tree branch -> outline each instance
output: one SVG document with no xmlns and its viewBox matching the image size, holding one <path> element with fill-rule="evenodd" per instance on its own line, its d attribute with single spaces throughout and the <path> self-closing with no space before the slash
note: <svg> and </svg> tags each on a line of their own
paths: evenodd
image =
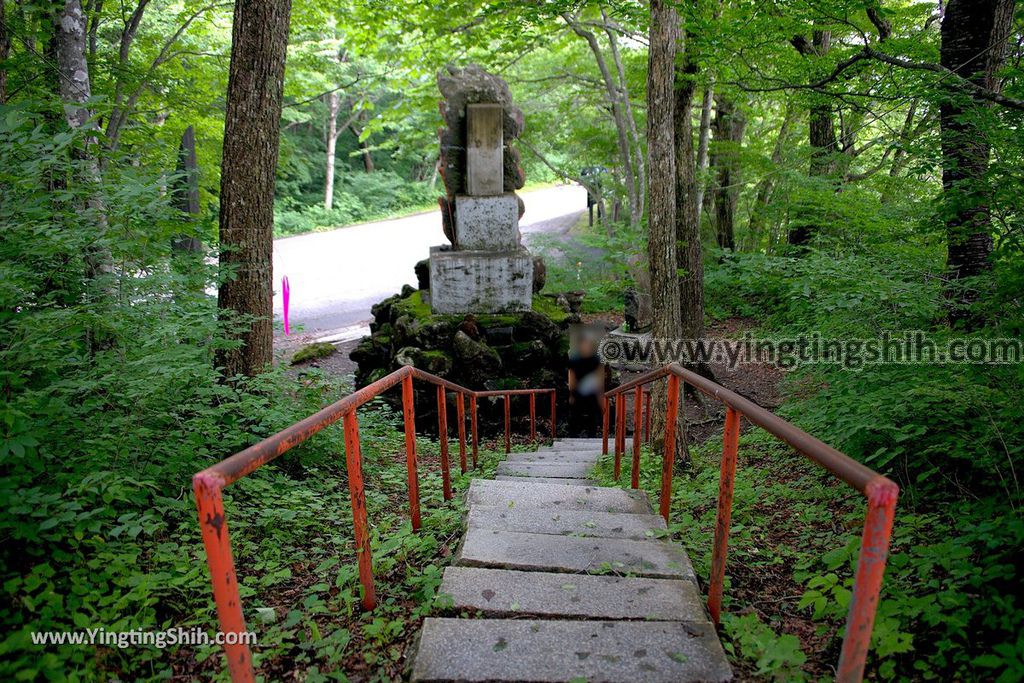
<svg viewBox="0 0 1024 683">
<path fill-rule="evenodd" d="M 1008 108 L 1024 111 L 1024 100 L 1009 97 L 1003 94 L 981 86 L 949 69 L 939 64 L 923 62 L 916 62 L 879 51 L 869 46 L 864 46 L 861 50 L 840 61 L 828 75 L 810 83 L 794 84 L 766 87 L 752 87 L 740 82 L 732 83 L 747 92 L 767 92 L 783 90 L 812 90 L 823 91 L 824 86 L 838 79 L 847 69 L 860 62 L 872 60 L 909 70 L 926 71 L 941 75 L 939 80 L 950 79 L 949 85 L 980 99 L 990 101 Z"/>
<path fill-rule="evenodd" d="M 564 180 L 570 180 L 579 184 L 585 186 L 581 179 L 560 169 L 555 166 L 540 152 L 523 138 L 519 138 L 516 142 L 525 148 L 535 156 L 542 163 L 558 176 Z"/>
</svg>

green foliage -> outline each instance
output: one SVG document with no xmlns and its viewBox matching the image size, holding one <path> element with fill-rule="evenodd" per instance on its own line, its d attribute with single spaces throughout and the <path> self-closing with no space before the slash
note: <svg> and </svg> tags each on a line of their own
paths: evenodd
<svg viewBox="0 0 1024 683">
<path fill-rule="evenodd" d="M 741 437 L 725 584 L 723 618 L 727 648 L 737 665 L 750 674 L 778 680 L 818 679 L 807 656 L 811 652 L 795 639 L 812 631 L 825 650 L 816 654 L 816 666 L 834 665 L 848 610 L 863 521 L 864 499 L 788 450 L 763 431 Z M 1024 617 L 1015 587 L 1021 580 L 1019 549 L 1024 541 L 1024 522 L 1016 508 L 1007 510 L 998 497 L 958 502 L 928 513 L 899 508 L 868 661 L 868 674 L 886 680 L 1014 680 L 1020 670 L 1019 635 Z M 692 466 L 675 477 L 668 534 L 685 544 L 699 578 L 709 577 L 715 521 L 721 434 L 691 450 Z M 661 457 L 642 449 L 640 487 L 655 497 L 661 485 Z M 621 481 L 614 481 L 611 456 L 601 460 L 594 475 L 604 485 L 629 486 L 631 459 L 623 458 Z M 800 596 L 793 609 L 774 607 L 771 597 L 780 591 L 787 596 Z M 763 577 L 780 577 L 767 583 Z"/>
<path fill-rule="evenodd" d="M 436 201 L 437 190 L 431 190 L 427 182 L 408 182 L 394 172 L 386 171 L 377 171 L 371 174 L 353 172 L 338 179 L 335 186 L 334 205 L 330 211 L 322 206 L 322 190 L 305 197 L 306 201 L 317 202 L 304 207 L 292 198 L 279 201 L 275 213 L 275 236 L 286 236 L 321 230 L 329 230 L 359 222 L 386 218 L 402 213 L 409 213 L 430 209 Z"/>
<path fill-rule="evenodd" d="M 1022 494 L 1012 472 L 1024 442 L 1019 403 L 1013 399 L 1024 389 L 1024 371 L 1020 365 L 882 364 L 849 370 L 833 364 L 800 368 L 791 378 L 792 389 L 804 400 L 785 410 L 811 433 L 867 464 L 911 485 L 911 496 L 932 488 L 967 490 L 979 494 L 997 491 L 1015 500 Z M 890 247 L 876 254 L 834 256 L 819 252 L 801 258 L 752 254 L 728 255 L 707 270 L 707 299 L 713 315 L 751 315 L 760 310 L 770 311 L 757 334 L 810 334 L 817 330 L 825 338 L 848 339 L 877 338 L 882 331 L 923 330 L 940 346 L 957 333 L 935 324 L 944 312 L 939 280 L 929 274 L 942 268 L 929 250 L 919 252 L 901 247 Z M 977 336 L 1000 337 L 1007 333 L 995 326 Z M 1012 317 L 1001 319 L 1000 325 L 1012 331 L 1017 324 Z"/>
<path fill-rule="evenodd" d="M 726 646 L 730 654 L 738 654 L 745 659 L 753 661 L 755 668 L 754 674 L 767 680 L 782 681 L 801 681 L 807 679 L 800 667 L 806 660 L 806 656 L 801 649 L 799 639 L 791 634 L 778 635 L 755 614 L 747 614 L 739 616 L 729 614 L 723 618 L 723 626 L 727 635 L 733 641 Z"/>
<path fill-rule="evenodd" d="M 623 306 L 625 289 L 633 283 L 629 263 L 642 264 L 646 238 L 644 229 L 633 230 L 623 223 L 607 226 L 588 226 L 585 214 L 570 232 L 571 240 L 560 236 L 538 235 L 534 238 L 537 250 L 544 251 L 548 277 L 544 292 L 557 293 L 575 291 L 584 291 L 582 310 L 587 313 L 620 312 Z"/>
<path fill-rule="evenodd" d="M 200 260 L 171 256 L 171 237 L 191 229 L 168 204 L 161 173 L 112 160 L 107 172 L 112 182 L 97 186 L 81 183 L 80 136 L 56 129 L 34 106 L 0 107 L 0 230 L 0 393 L 0 534 L 2 538 L 0 676 L 5 680 L 165 679 L 173 675 L 202 679 L 226 678 L 220 647 L 35 646 L 32 632 L 217 628 L 190 480 L 196 472 L 313 413 L 348 389 L 313 371 L 296 380 L 282 371 L 227 384 L 213 364 L 214 351 L 230 343 L 225 332 L 233 323 L 218 323 L 211 269 Z M 420 468 L 424 532 L 412 535 L 406 520 L 406 476 L 399 417 L 378 401 L 360 410 L 363 465 L 381 607 L 369 615 L 360 609 L 341 428 L 332 428 L 224 491 L 247 622 L 259 635 L 255 661 L 271 679 L 296 671 L 308 680 L 352 670 L 374 670 L 385 681 L 400 671 L 406 640 L 432 605 L 442 565 L 461 519 L 457 506 L 442 503 L 437 469 Z M 98 246 L 110 251 L 111 272 L 87 278 L 81 255 Z M 437 445 L 420 444 L 424 464 L 435 460 Z M 106 219 L 103 223 L 89 207 L 99 192 Z M 484 451 L 481 462 L 491 468 L 498 456 Z M 455 476 L 456 489 L 467 486 L 469 477 Z"/>
<path fill-rule="evenodd" d="M 817 251 L 802 257 L 713 251 L 708 256 L 705 285 L 708 315 L 716 319 L 731 316 L 757 317 L 764 329 L 783 334 L 810 334 L 816 331 L 827 337 L 870 337 L 884 330 L 929 329 L 941 312 L 941 284 L 933 274 L 942 268 L 942 254 L 935 248 L 911 249 L 889 246 L 882 252 L 867 253 L 858 251 L 840 254 Z"/>
</svg>

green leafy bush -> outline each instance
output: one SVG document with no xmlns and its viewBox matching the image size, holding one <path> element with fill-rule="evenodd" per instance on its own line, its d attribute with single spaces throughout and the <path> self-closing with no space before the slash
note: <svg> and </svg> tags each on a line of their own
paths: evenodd
<svg viewBox="0 0 1024 683">
<path fill-rule="evenodd" d="M 285 236 L 314 231 L 332 229 L 359 222 L 386 218 L 404 212 L 428 209 L 435 205 L 438 190 L 431 190 L 427 183 L 407 181 L 393 171 L 377 171 L 373 173 L 352 172 L 340 175 L 336 180 L 332 210 L 325 209 L 320 199 L 313 197 L 308 198 L 310 202 L 320 202 L 304 205 L 293 198 L 278 200 L 275 212 L 275 236 Z"/>
<path fill-rule="evenodd" d="M 0 591 L 0 677 L 4 680 L 85 680 L 226 679 L 221 650 L 216 647 L 45 646 L 32 644 L 32 632 L 161 630 L 176 627 L 215 630 L 216 620 L 191 486 L 191 475 L 337 400 L 345 388 L 313 371 L 296 380 L 281 371 L 227 384 L 213 363 L 216 350 L 230 344 L 212 296 L 213 272 L 201 259 L 171 256 L 171 237 L 189 229 L 161 190 L 166 179 L 129 164 L 110 163 L 109 182 L 97 187 L 64 183 L 84 170 L 74 152 L 79 136 L 49 130 L 50 120 L 27 109 L 1 108 L 0 121 L 0 371 Z M 431 604 L 440 579 L 439 562 L 461 521 L 457 506 L 441 505 L 439 474 L 420 469 L 424 533 L 411 534 L 406 519 L 406 474 L 397 415 L 377 402 L 360 410 L 367 505 L 373 524 L 374 561 L 383 605 L 370 616 L 360 609 L 341 428 L 331 429 L 224 491 L 247 622 L 260 636 L 254 657 L 270 680 L 296 675 L 313 681 L 324 672 L 372 668 L 389 676 L 400 670 L 406 639 Z M 87 278 L 81 255 L 100 246 L 110 253 L 110 273 Z M 99 197 L 105 222 L 86 206 Z M 422 446 L 424 461 L 436 456 L 436 446 Z M 464 489 L 469 479 L 456 476 L 455 487 Z M 485 464 L 496 456 L 481 452 Z"/>
</svg>

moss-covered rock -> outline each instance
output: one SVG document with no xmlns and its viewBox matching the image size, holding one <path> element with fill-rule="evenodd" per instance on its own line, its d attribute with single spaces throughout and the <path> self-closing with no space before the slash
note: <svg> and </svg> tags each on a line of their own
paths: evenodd
<svg viewBox="0 0 1024 683">
<path fill-rule="evenodd" d="M 534 311 L 545 316 L 558 326 L 569 322 L 570 313 L 558 303 L 557 297 L 544 295 L 534 295 L 532 305 Z"/>
<path fill-rule="evenodd" d="M 332 344 L 324 342 L 310 344 L 305 346 L 295 353 L 290 364 L 295 365 L 329 356 L 337 352 L 337 348 Z"/>
<path fill-rule="evenodd" d="M 417 290 L 390 297 L 373 307 L 374 320 L 371 326 L 371 336 L 363 339 L 350 356 L 359 365 L 356 374 L 357 386 L 365 386 L 406 363 L 473 389 L 556 388 L 564 401 L 567 370 L 568 326 L 572 318 L 554 297 L 535 295 L 532 311 L 471 315 L 434 315 L 425 296 L 430 293 Z M 417 383 L 415 405 L 418 428 L 430 430 L 437 428 L 436 402 L 433 387 Z M 502 408 L 487 402 L 481 408 L 481 420 L 503 421 Z M 399 404 L 399 392 L 388 392 L 385 399 Z"/>
<path fill-rule="evenodd" d="M 453 362 L 451 355 L 441 350 L 426 350 L 411 346 L 407 346 L 399 350 L 395 355 L 395 365 L 409 365 L 441 377 L 447 377 L 452 370 Z"/>
</svg>

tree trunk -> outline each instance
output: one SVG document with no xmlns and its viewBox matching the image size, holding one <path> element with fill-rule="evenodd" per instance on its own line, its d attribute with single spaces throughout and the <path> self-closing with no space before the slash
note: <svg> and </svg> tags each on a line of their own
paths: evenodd
<svg viewBox="0 0 1024 683">
<path fill-rule="evenodd" d="M 795 116 L 796 108 L 787 100 L 781 125 L 770 157 L 772 166 L 758 183 L 756 190 L 754 203 L 748 225 L 748 233 L 749 243 L 752 247 L 756 246 L 757 242 L 765 227 L 767 211 L 775 185 L 775 171 L 781 166 L 783 159 L 783 153 Z"/>
<path fill-rule="evenodd" d="M 572 15 L 566 13 L 561 16 L 575 33 L 586 40 L 594 56 L 605 86 L 615 124 L 620 161 L 623 168 L 624 182 L 630 207 L 630 220 L 632 226 L 639 225 L 641 219 L 637 178 L 633 166 L 633 159 L 629 142 L 629 133 L 620 93 L 605 60 L 595 34 L 582 26 Z"/>
<path fill-rule="evenodd" d="M 638 215 L 642 217 L 646 207 L 646 168 L 643 151 L 642 142 L 639 136 L 633 111 L 624 68 L 618 46 L 618 36 L 609 25 L 606 9 L 602 7 L 602 15 L 613 61 L 616 67 L 626 121 L 628 125 L 630 137 L 630 145 L 634 160 L 637 182 L 638 204 Z M 612 222 L 617 222 L 617 216 Z"/>
<path fill-rule="evenodd" d="M 698 146 L 696 163 L 697 169 L 697 186 L 696 201 L 697 221 L 699 225 L 704 208 L 705 195 L 710 182 L 706 176 L 709 165 L 709 154 L 714 93 L 713 85 L 709 83 L 704 92 L 702 104 L 698 136 Z"/>
<path fill-rule="evenodd" d="M 838 140 L 836 136 L 831 105 L 827 100 L 822 100 L 811 106 L 809 113 L 809 142 L 811 149 L 809 176 L 826 178 L 834 174 Z M 788 238 L 789 244 L 802 248 L 808 246 L 819 227 L 817 218 L 812 215 L 805 215 L 798 218 L 797 224 L 791 228 Z M 814 31 L 810 50 L 804 53 L 822 57 L 826 56 L 830 49 L 830 31 Z"/>
<path fill-rule="evenodd" d="M 740 171 L 739 154 L 746 123 L 746 119 L 742 111 L 738 110 L 732 101 L 720 95 L 717 99 L 717 113 L 715 118 L 714 135 L 718 148 L 716 152 L 717 166 L 717 179 L 715 188 L 716 234 L 719 248 L 735 251 L 735 238 L 734 233 L 735 211 L 739 194 Z"/>
<path fill-rule="evenodd" d="M 65 119 L 69 127 L 76 130 L 87 131 L 82 140 L 82 146 L 74 152 L 83 164 L 79 180 L 87 188 L 85 206 L 96 231 L 96 239 L 84 254 L 87 280 L 112 273 L 112 257 L 104 242 L 107 222 L 100 184 L 100 168 L 96 153 L 98 141 L 93 113 L 88 105 L 91 98 L 91 82 L 86 54 L 87 46 L 87 21 L 80 0 L 66 0 L 62 9 L 55 15 L 56 55 L 59 71 L 59 94 L 64 106 Z"/>
<path fill-rule="evenodd" d="M 678 339 L 682 331 L 676 236 L 676 195 L 677 181 L 675 131 L 675 60 L 677 44 L 681 39 L 678 14 L 665 0 L 652 0 L 649 44 L 647 92 L 648 96 L 648 119 L 647 123 L 649 187 L 648 252 L 652 303 L 652 336 L 656 339 Z M 657 383 L 653 390 L 654 407 L 651 424 L 655 447 L 664 442 L 666 393 L 663 383 Z M 681 405 L 676 428 L 675 451 L 678 461 L 685 462 L 686 437 Z"/>
<path fill-rule="evenodd" d="M 359 145 L 362 153 L 364 169 L 365 173 L 373 173 L 375 169 L 375 166 L 372 155 L 370 151 L 369 146 L 365 141 L 360 141 Z"/>
<path fill-rule="evenodd" d="M 176 172 L 179 176 L 171 188 L 172 203 L 182 214 L 182 220 L 188 224 L 188 231 L 181 233 L 172 239 L 171 245 L 173 252 L 197 254 L 203 251 L 202 242 L 194 233 L 194 222 L 200 213 L 198 177 L 198 170 L 194 129 L 189 125 L 184 132 L 180 144 Z"/>
<path fill-rule="evenodd" d="M 7 27 L 6 6 L 6 0 L 0 0 L 0 105 L 7 103 L 7 70 L 5 63 L 9 57 L 11 44 L 10 39 L 10 34 Z"/>
<path fill-rule="evenodd" d="M 943 173 L 943 198 L 948 245 L 947 264 L 950 280 L 947 290 L 951 322 L 963 321 L 968 327 L 974 326 L 968 307 L 978 299 L 977 291 L 961 286 L 960 280 L 984 273 L 990 269 L 993 244 L 987 204 L 989 200 L 985 182 L 990 153 L 990 143 L 978 125 L 979 111 L 990 106 L 985 102 L 961 93 L 948 92 L 940 108 L 940 133 Z M 1012 24 L 1014 0 L 949 0 L 941 26 L 940 59 L 942 66 L 983 87 L 998 92 L 1001 83 L 994 76 L 1004 58 L 1006 45 Z"/>
<path fill-rule="evenodd" d="M 690 60 L 685 59 L 675 69 L 674 132 L 676 175 L 675 201 L 676 213 L 677 270 L 679 276 L 681 333 L 684 338 L 696 339 L 704 337 L 704 313 L 703 268 L 697 201 L 698 185 L 695 170 L 691 117 L 694 91 L 693 77 L 697 66 Z"/>
<path fill-rule="evenodd" d="M 362 134 L 354 123 L 350 125 L 350 129 L 356 138 L 358 146 L 360 150 L 364 168 L 364 172 L 368 174 L 374 172 L 375 168 L 375 164 L 368 143 L 364 140 L 360 139 Z"/>
<path fill-rule="evenodd" d="M 227 275 L 219 289 L 218 304 L 223 319 L 234 319 L 237 314 L 245 316 L 239 336 L 241 347 L 220 351 L 218 360 L 228 378 L 242 374 L 252 376 L 266 369 L 272 359 L 272 242 L 275 177 L 279 145 L 279 126 L 291 1 L 235 0 L 222 167 L 220 222 L 221 264 Z"/>
<path fill-rule="evenodd" d="M 338 136 L 337 123 L 337 118 L 340 106 L 340 96 L 336 90 L 328 94 L 328 114 L 326 138 L 325 190 L 324 199 L 324 206 L 327 211 L 331 210 L 333 205 L 333 199 L 336 161 L 336 145 Z"/>
</svg>

